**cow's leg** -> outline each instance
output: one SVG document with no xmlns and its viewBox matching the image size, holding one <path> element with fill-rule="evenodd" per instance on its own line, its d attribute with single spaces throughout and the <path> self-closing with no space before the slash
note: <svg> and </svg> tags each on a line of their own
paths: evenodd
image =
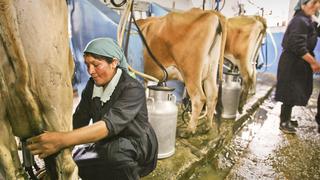
<svg viewBox="0 0 320 180">
<path fill-rule="evenodd" d="M 255 65 L 251 68 L 253 68 L 253 71 L 251 76 L 252 78 L 252 83 L 249 88 L 249 92 L 248 92 L 250 96 L 254 95 L 256 92 L 256 81 L 257 81 L 256 77 L 257 79 L 256 75 L 257 71 L 256 73 L 256 69 Z"/>
<path fill-rule="evenodd" d="M 0 109 L 0 173 L 4 178 L 5 179 L 24 179 L 25 173 L 21 165 L 20 160 L 18 154 L 18 150 L 17 146 L 16 141 L 13 134 L 12 129 L 9 122 L 6 118 L 6 110 L 5 103 L 2 98 L 1 95 L 3 95 L 4 88 L 3 75 L 2 69 L 0 69 L 0 103 L 2 106 Z M 3 55 L 0 59 L 4 60 L 4 56 Z M 0 51 L 4 49 L 1 49 L 0 47 Z"/>
<path fill-rule="evenodd" d="M 202 88 L 200 78 L 197 80 L 191 79 L 185 80 L 186 87 L 191 100 L 192 107 L 192 111 L 191 118 L 188 124 L 188 128 L 187 129 L 188 133 L 190 133 L 194 134 L 196 131 L 197 124 L 198 122 L 198 118 L 201 112 L 203 107 L 206 100 L 204 92 Z"/>
<path fill-rule="evenodd" d="M 208 127 L 212 128 L 213 126 L 213 122 L 215 109 L 217 102 L 218 94 L 218 90 L 217 85 L 215 80 L 215 76 L 212 75 L 212 78 L 211 76 L 207 78 L 204 82 L 204 89 L 206 97 L 207 115 L 207 119 Z M 216 71 L 215 73 L 212 74 L 216 74 Z"/>
<path fill-rule="evenodd" d="M 0 130 L 1 134 L 0 147 L 0 174 L 2 174 L 4 178 L 9 180 L 14 179 L 20 180 L 24 179 L 25 174 L 20 162 L 19 156 L 18 155 L 18 151 L 15 139 L 12 133 L 11 127 L 10 126 L 8 122 L 2 117 L 4 116 L 0 116 Z"/>
<path fill-rule="evenodd" d="M 45 122 L 48 127 L 48 131 L 60 131 L 64 132 L 72 130 L 71 122 L 69 117 L 71 117 L 72 103 L 72 90 L 67 87 L 71 87 L 71 83 L 69 86 L 61 87 L 60 86 L 59 91 L 55 92 L 52 88 L 46 91 L 54 95 L 61 97 L 65 102 L 58 101 L 56 97 L 56 99 L 51 99 L 52 104 L 56 105 L 56 107 L 53 111 L 51 107 L 54 105 L 44 106 L 44 111 L 46 111 L 46 116 L 45 120 L 50 120 Z M 70 180 L 78 179 L 78 173 L 76 165 L 72 158 L 71 149 L 68 148 L 63 150 L 57 155 L 56 160 L 56 166 L 58 174 L 58 180 L 67 180 L 72 179 Z M 71 82 L 66 79 L 66 82 L 70 83 Z M 49 105 L 49 102 L 44 104 Z M 59 119 L 55 121 L 55 119 Z"/>
<path fill-rule="evenodd" d="M 239 113 L 242 113 L 243 107 L 245 104 L 248 97 L 249 90 L 251 86 L 253 83 L 253 69 L 251 63 L 247 63 L 245 66 L 241 66 L 245 68 L 240 68 L 240 73 L 242 77 L 243 82 L 242 89 L 240 97 L 240 100 L 238 109 Z"/>
<path fill-rule="evenodd" d="M 217 76 L 218 66 L 221 49 L 221 37 L 217 35 L 217 39 L 212 50 L 211 52 L 210 50 L 210 54 L 207 61 L 210 62 L 209 64 L 207 76 L 203 82 L 203 86 L 206 98 L 207 114 L 207 119 L 208 127 L 213 128 L 214 116 L 214 114 L 218 99 L 218 89 L 216 81 L 217 80 Z"/>
<path fill-rule="evenodd" d="M 251 95 L 255 94 L 256 90 L 256 72 L 257 74 L 256 65 L 258 60 L 259 54 L 259 52 L 264 34 L 263 32 L 262 34 L 264 28 L 263 25 L 260 24 L 260 26 L 256 25 L 257 29 L 253 29 L 256 34 L 254 34 L 252 39 L 253 39 L 250 44 L 251 46 L 249 47 L 248 54 L 251 54 L 247 57 L 249 57 L 249 73 L 251 73 L 252 83 L 248 85 L 250 85 L 249 90 L 249 94 Z"/>
<path fill-rule="evenodd" d="M 71 149 L 64 149 L 57 157 L 57 164 L 59 175 L 60 177 L 58 178 L 62 180 L 66 179 L 70 179 L 74 180 L 78 179 L 78 172 L 75 164 L 72 158 L 71 151 Z"/>
</svg>

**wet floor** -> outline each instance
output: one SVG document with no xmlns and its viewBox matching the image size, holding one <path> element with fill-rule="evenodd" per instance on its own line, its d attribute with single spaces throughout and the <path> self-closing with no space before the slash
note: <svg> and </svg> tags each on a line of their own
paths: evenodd
<svg viewBox="0 0 320 180">
<path fill-rule="evenodd" d="M 307 107 L 294 107 L 293 112 L 292 119 L 298 120 L 299 126 L 295 135 L 290 135 L 282 133 L 279 129 L 279 125 L 280 103 L 272 100 L 273 94 L 263 103 L 254 115 L 238 133 L 228 146 L 224 147 L 212 160 L 208 160 L 206 164 L 198 167 L 190 178 L 193 180 L 238 179 L 320 179 L 320 134 L 317 133 L 317 125 L 314 119 L 316 111 L 316 102 L 319 89 L 316 87 Z"/>
</svg>

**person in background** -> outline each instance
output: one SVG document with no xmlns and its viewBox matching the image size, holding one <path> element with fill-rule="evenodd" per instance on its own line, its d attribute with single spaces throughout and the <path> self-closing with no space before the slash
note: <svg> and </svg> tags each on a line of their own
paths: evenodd
<svg viewBox="0 0 320 180">
<path fill-rule="evenodd" d="M 320 64 L 316 61 L 313 51 L 316 45 L 319 34 L 317 30 L 316 24 L 312 19 L 313 16 L 317 15 L 320 7 L 320 0 L 299 0 L 295 8 L 295 13 L 286 30 L 283 38 L 282 45 L 283 50 L 278 65 L 276 90 L 275 95 L 275 100 L 282 102 L 280 118 L 280 129 L 285 133 L 295 133 L 298 125 L 297 121 L 291 121 L 291 114 L 293 106 L 306 106 L 312 92 L 313 86 L 313 73 L 320 71 Z"/>
<path fill-rule="evenodd" d="M 319 92 L 317 103 L 317 113 L 315 117 L 315 119 L 318 125 L 318 133 L 320 133 L 320 94 Z"/>
<path fill-rule="evenodd" d="M 96 180 L 102 179 L 115 180 L 136 180 L 148 174 L 156 167 L 157 159 L 158 145 L 155 133 L 148 121 L 145 90 L 141 84 L 127 73 L 127 66 L 125 57 L 122 50 L 112 39 L 106 38 L 98 38 L 89 42 L 84 51 L 84 57 L 87 70 L 91 77 L 82 93 L 80 102 L 73 115 L 73 126 L 74 130 L 69 132 L 46 132 L 38 136 L 27 139 L 28 147 L 32 154 L 37 155 L 41 158 L 44 158 L 59 151 L 61 149 L 81 144 L 88 144 L 77 149 L 74 155 L 74 159 L 79 169 L 79 176 L 85 180 L 89 179 Z M 94 123 L 89 125 L 90 119 Z"/>
</svg>

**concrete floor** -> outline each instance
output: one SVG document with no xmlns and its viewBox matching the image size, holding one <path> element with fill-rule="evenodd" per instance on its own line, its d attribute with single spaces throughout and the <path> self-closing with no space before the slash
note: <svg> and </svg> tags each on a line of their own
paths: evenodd
<svg viewBox="0 0 320 180">
<path fill-rule="evenodd" d="M 320 179 L 320 135 L 317 131 L 317 125 L 314 119 L 316 112 L 317 97 L 319 93 L 319 79 L 314 80 L 314 90 L 307 107 L 294 107 L 293 112 L 292 119 L 299 121 L 299 126 L 295 135 L 288 135 L 279 130 L 279 116 L 281 103 L 273 101 L 273 92 L 256 111 L 252 119 L 247 121 L 246 125 L 233 137 L 230 143 L 221 150 L 215 158 L 198 166 L 192 175 L 188 179 L 194 180 L 197 179 L 201 180 L 230 179 Z"/>
</svg>

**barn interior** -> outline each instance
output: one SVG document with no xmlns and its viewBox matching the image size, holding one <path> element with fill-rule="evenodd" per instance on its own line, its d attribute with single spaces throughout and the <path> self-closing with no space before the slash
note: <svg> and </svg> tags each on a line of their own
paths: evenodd
<svg viewBox="0 0 320 180">
<path fill-rule="evenodd" d="M 68 40 L 74 64 L 74 72 L 72 80 L 73 100 L 73 113 L 81 99 L 81 95 L 90 77 L 84 59 L 83 51 L 88 43 L 93 39 L 103 37 L 112 38 L 123 50 L 129 65 L 129 69 L 135 77 L 146 89 L 149 121 L 156 133 L 159 145 L 157 166 L 149 175 L 140 178 L 144 180 L 186 180 L 255 179 L 320 179 L 320 130 L 314 118 L 317 112 L 317 102 L 320 89 L 318 73 L 313 73 L 313 91 L 306 106 L 295 106 L 292 113 L 292 119 L 298 121 L 299 125 L 294 134 L 286 134 L 279 129 L 281 102 L 275 100 L 278 67 L 283 48 L 282 44 L 285 33 L 295 11 L 294 9 L 299 0 L 166 0 L 67 0 L 68 18 Z M 226 41 L 230 50 L 223 48 L 224 55 L 216 64 L 212 82 L 216 85 L 211 89 L 217 93 L 217 99 L 212 127 L 208 128 L 208 108 L 203 106 L 195 131 L 190 132 L 189 127 L 193 108 L 184 79 L 188 73 L 175 63 L 174 70 L 178 70 L 182 79 L 170 79 L 170 65 L 161 70 L 162 80 L 147 73 L 146 59 L 164 61 L 155 55 L 151 55 L 146 49 L 149 45 L 152 53 L 160 53 L 152 47 L 148 38 L 154 38 L 152 42 L 161 46 L 156 33 L 152 36 L 144 37 L 135 21 L 156 17 L 160 18 L 172 13 L 183 13 L 193 8 L 197 8 L 203 11 L 218 11 L 227 21 L 235 17 L 258 17 L 262 19 L 259 26 L 263 27 L 250 52 L 250 58 L 245 58 L 247 65 L 240 64 L 237 54 L 242 52 L 243 47 L 253 42 L 241 41 L 228 44 L 228 37 L 234 31 L 222 29 L 226 34 Z M 43 160 L 21 149 L 26 148 L 17 136 L 16 139 L 21 163 L 26 172 L 23 179 L 42 179 L 47 176 Z M 244 66 L 251 72 L 250 78 L 253 78 L 244 100 L 242 96 L 245 87 L 247 77 L 243 77 Z M 10 179 L 3 165 L 4 161 L 0 161 L 0 180 Z M 180 34 L 188 35 L 188 31 L 178 26 L 173 31 L 171 35 Z M 318 42 L 313 51 L 316 60 L 320 60 L 320 46 Z M 189 44 L 183 44 L 180 49 L 197 48 L 190 40 Z M 194 58 L 194 62 L 182 62 L 196 65 L 200 60 Z M 4 94 L 4 85 L 0 82 L 0 93 Z M 199 37 L 208 31 L 199 32 Z M 5 156 L 0 147 L 0 156 Z M 239 32 L 246 27 L 240 25 Z M 0 80 L 4 81 L 2 75 L 0 70 Z M 244 31 L 235 36 L 244 35 Z M 206 70 L 200 69 L 201 74 Z M 29 3 L 38 3 L 34 0 Z M 320 20 L 315 18 L 315 23 Z M 201 79 L 201 84 L 206 80 Z M 219 53 L 219 49 L 214 52 Z M 181 51 L 186 54 L 190 53 Z"/>
</svg>

